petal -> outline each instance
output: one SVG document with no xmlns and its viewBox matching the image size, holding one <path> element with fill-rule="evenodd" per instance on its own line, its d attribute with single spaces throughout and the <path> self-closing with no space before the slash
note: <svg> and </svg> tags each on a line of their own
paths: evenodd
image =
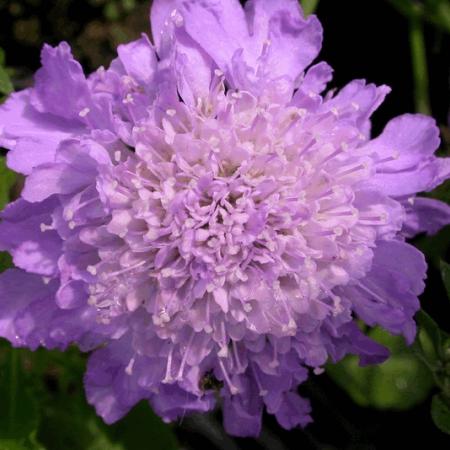
<svg viewBox="0 0 450 450">
<path fill-rule="evenodd" d="M 244 12 L 237 0 L 209 0 L 203 1 L 199 0 L 189 1 L 178 0 L 174 1 L 156 0 L 153 4 L 151 13 L 152 31 L 154 39 L 159 49 L 161 44 L 161 35 L 167 32 L 166 20 L 172 21 L 178 26 L 184 26 L 187 32 L 215 61 L 223 70 L 230 64 L 234 53 L 241 47 L 241 43 L 248 37 L 247 27 Z"/>
<path fill-rule="evenodd" d="M 359 189 L 355 194 L 354 206 L 358 209 L 360 215 L 359 226 L 366 227 L 377 233 L 377 239 L 384 240 L 393 239 L 401 229 L 405 218 L 404 208 L 400 202 L 389 197 L 378 191 L 363 189 Z M 363 216 L 375 216 L 380 215 L 387 217 L 383 221 L 375 226 L 371 223 L 371 219 L 368 220 L 369 225 L 367 226 Z"/>
<path fill-rule="evenodd" d="M 205 98 L 209 97 L 212 75 L 212 71 L 213 67 L 217 67 L 213 62 L 211 58 L 199 44 L 188 35 L 184 27 L 177 27 L 170 19 L 170 14 L 175 8 L 175 2 L 165 2 L 162 4 L 156 1 L 152 10 L 152 23 L 155 22 L 155 28 L 161 30 L 154 38 L 158 46 L 160 58 L 166 61 L 175 70 L 179 93 L 186 104 L 196 107 L 198 103 L 198 98 Z"/>
<path fill-rule="evenodd" d="M 86 285 L 82 281 L 76 280 L 77 281 L 71 280 L 60 287 L 56 295 L 56 302 L 61 309 L 72 309 L 80 307 L 83 305 L 87 304 L 88 296 L 86 290 Z"/>
<path fill-rule="evenodd" d="M 43 112 L 51 113 L 63 118 L 75 120 L 81 120 L 80 114 L 87 106 L 90 102 L 90 95 L 87 81 L 84 75 L 82 68 L 78 62 L 74 60 L 69 45 L 63 42 L 56 47 L 51 47 L 45 44 L 41 53 L 42 67 L 36 74 L 35 79 L 35 88 L 32 94 L 32 104 L 38 111 Z"/>
<path fill-rule="evenodd" d="M 176 45 L 175 68 L 177 72 L 178 86 L 180 94 L 185 103 L 195 107 L 198 103 L 198 98 L 207 98 L 210 93 L 210 89 L 212 78 L 212 70 L 215 65 L 210 56 L 182 29 L 178 29 L 176 35 Z"/>
<path fill-rule="evenodd" d="M 52 162 L 55 156 L 56 148 L 64 140 L 81 133 L 83 129 L 81 125 L 74 121 L 70 121 L 48 114 L 41 114 L 30 105 L 30 89 L 18 93 L 12 94 L 4 104 L 0 106 L 0 145 L 11 150 L 7 155 L 9 168 L 24 174 L 29 174 L 33 168 L 45 163 Z"/>
<path fill-rule="evenodd" d="M 312 422 L 312 419 L 310 415 L 311 409 L 309 401 L 304 399 L 294 392 L 286 392 L 283 397 L 282 403 L 276 413 L 275 413 L 277 420 L 282 427 L 286 429 L 291 429 L 298 426 L 302 426 L 303 427 Z"/>
<path fill-rule="evenodd" d="M 40 346 L 51 348 L 65 349 L 70 343 L 77 342 L 82 351 L 88 351 L 101 343 L 103 339 L 100 326 L 96 330 L 96 311 L 92 308 L 80 308 L 67 311 L 60 310 L 54 301 L 57 285 L 56 281 L 48 279 L 16 269 L 10 269 L 0 275 L 0 336 L 7 338 L 15 346 L 25 346 L 34 350 Z"/>
<path fill-rule="evenodd" d="M 15 324 L 16 331 L 22 341 L 23 345 L 33 349 L 43 346 L 50 349 L 55 348 L 63 350 L 69 345 L 76 342 L 78 346 L 82 351 L 88 351 L 102 343 L 104 337 L 96 331 L 97 324 L 96 320 L 97 314 L 94 308 L 89 307 L 85 307 L 69 310 L 62 310 L 56 305 L 55 296 L 57 287 L 56 282 L 51 282 L 52 292 L 46 297 L 37 299 L 28 306 L 18 313 Z"/>
<path fill-rule="evenodd" d="M 258 0 L 250 0 L 246 5 L 247 18 L 249 25 L 251 38 L 249 44 L 244 43 L 245 57 L 251 63 L 255 64 L 264 52 L 268 44 L 266 59 L 262 57 L 263 70 L 273 79 L 286 76 L 294 81 L 316 57 L 320 50 L 322 43 L 322 28 L 316 16 L 304 18 L 298 0 L 280 0 L 276 1 Z"/>
<path fill-rule="evenodd" d="M 127 74 L 133 78 L 139 83 L 144 85 L 149 84 L 152 80 L 156 71 L 157 61 L 155 52 L 147 36 L 143 35 L 140 39 L 124 45 L 119 45 L 117 50 L 118 54 Z"/>
<path fill-rule="evenodd" d="M 440 142 L 439 135 L 439 130 L 434 119 L 430 117 L 418 114 L 405 114 L 391 120 L 386 126 L 381 135 L 377 138 L 369 142 L 364 148 L 367 152 L 372 152 L 377 163 L 377 171 L 384 173 L 392 173 L 416 167 L 424 160 L 433 155 L 439 146 Z"/>
<path fill-rule="evenodd" d="M 366 336 L 358 327 L 354 321 L 348 324 L 349 333 L 348 334 L 348 338 L 350 342 L 350 347 L 349 352 L 359 355 L 359 366 L 365 366 L 371 364 L 379 364 L 385 361 L 389 357 L 390 353 L 388 349 L 382 345 Z"/>
<path fill-rule="evenodd" d="M 0 336 L 6 338 L 14 345 L 22 345 L 23 343 L 16 329 L 16 322 L 19 312 L 26 308 L 34 301 L 41 298 L 51 296 L 52 290 L 50 286 L 44 283 L 42 277 L 30 274 L 18 269 L 11 269 L 0 274 Z"/>
<path fill-rule="evenodd" d="M 111 342 L 105 347 L 95 351 L 88 360 L 87 370 L 84 379 L 84 383 L 88 402 L 95 407 L 97 414 L 102 417 L 105 422 L 110 424 L 118 420 L 122 417 L 140 400 L 151 394 L 147 390 L 147 393 L 138 386 L 134 374 L 127 373 L 126 369 L 133 352 L 129 338 L 125 336 L 121 339 Z"/>
<path fill-rule="evenodd" d="M 434 153 L 440 144 L 439 131 L 433 119 L 422 115 L 405 114 L 390 121 L 381 135 L 364 146 L 364 150 L 372 154 L 376 164 L 377 173 L 371 182 L 388 195 L 397 196 L 409 195 L 424 191 L 429 191 L 450 176 L 450 159 L 443 159 L 434 157 Z"/>
<path fill-rule="evenodd" d="M 450 178 L 450 158 L 439 158 L 433 157 L 424 161 L 417 167 L 396 172 L 377 173 L 370 181 L 370 185 L 376 188 L 387 195 L 395 197 L 401 197 L 414 195 L 421 192 L 426 192 L 432 190 L 446 180 Z"/>
<path fill-rule="evenodd" d="M 234 436 L 245 437 L 257 436 L 261 433 L 261 428 L 263 405 L 261 398 L 254 385 L 253 387 L 248 386 L 249 390 L 242 395 L 238 395 L 228 396 L 224 398 L 223 411 L 223 424 L 226 432 Z"/>
<path fill-rule="evenodd" d="M 319 94 L 325 89 L 328 82 L 332 80 L 333 69 L 326 62 L 321 62 L 308 69 L 302 82 L 300 88 L 304 92 L 309 95 L 311 94 Z"/>
<path fill-rule="evenodd" d="M 159 392 L 151 398 L 151 405 L 154 411 L 166 421 L 172 421 L 182 417 L 187 414 L 197 412 L 202 413 L 210 411 L 213 408 L 215 400 L 211 394 L 207 394 L 200 396 L 184 390 L 180 385 L 172 384 L 163 384 L 158 387 Z"/>
<path fill-rule="evenodd" d="M 109 153 L 103 146 L 96 142 L 89 139 L 81 140 L 74 139 L 65 141 L 58 150 L 56 157 L 56 162 L 52 164 L 45 164 L 34 170 L 32 174 L 27 177 L 22 195 L 24 199 L 30 202 L 39 202 L 55 194 L 71 194 L 93 183 L 98 172 L 99 165 L 107 165 L 111 164 L 111 159 Z"/>
<path fill-rule="evenodd" d="M 417 234 L 423 232 L 430 234 L 435 234 L 442 228 L 450 224 L 450 206 L 440 201 L 429 198 L 417 197 L 412 199 L 412 205 L 408 201 L 406 204 L 406 218 L 402 232 L 408 237 L 412 237 Z"/>
<path fill-rule="evenodd" d="M 372 267 L 366 277 L 353 286 L 349 286 L 342 289 L 344 295 L 352 301 L 355 313 L 370 326 L 379 325 L 394 334 L 403 334 L 409 344 L 414 340 L 416 328 L 413 318 L 420 306 L 417 296 L 423 292 L 427 266 L 423 254 L 413 246 L 400 241 L 379 241 L 374 252 L 374 257 Z"/>
<path fill-rule="evenodd" d="M 33 171 L 33 173 L 27 177 L 22 194 L 23 198 L 30 202 L 40 202 L 55 194 L 70 194 L 75 192 L 88 184 L 93 179 L 91 174 L 78 171 L 63 163 L 43 165 Z"/>
<path fill-rule="evenodd" d="M 169 19 L 171 12 L 181 5 L 179 0 L 154 0 L 151 5 L 150 16 L 151 29 L 153 41 L 159 53 L 161 42 L 162 34 L 166 31 L 166 27 L 165 22 Z"/>
<path fill-rule="evenodd" d="M 365 80 L 354 80 L 341 89 L 334 97 L 324 102 L 321 110 L 328 111 L 335 111 L 339 118 L 347 120 L 357 126 L 361 131 L 365 132 L 369 124 L 368 120 L 373 113 L 381 104 L 391 89 L 387 86 L 383 85 L 378 87 L 373 84 L 366 84 Z"/>
<path fill-rule="evenodd" d="M 20 199 L 6 207 L 1 215 L 0 230 L 0 249 L 8 251 L 12 254 L 15 265 L 27 271 L 46 276 L 54 276 L 58 271 L 57 262 L 62 250 L 62 242 L 57 233 L 50 229 L 45 230 L 45 226 L 51 228 L 52 219 L 51 214 L 57 205 L 57 201 L 49 200 L 42 203 L 33 204 Z"/>
</svg>

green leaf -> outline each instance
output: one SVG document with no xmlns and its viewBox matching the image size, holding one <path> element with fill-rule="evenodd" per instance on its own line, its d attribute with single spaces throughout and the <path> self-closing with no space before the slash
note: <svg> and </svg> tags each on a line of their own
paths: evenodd
<svg viewBox="0 0 450 450">
<path fill-rule="evenodd" d="M 431 415 L 433 420 L 435 424 L 439 429 L 445 433 L 450 434 L 450 407 L 443 397 L 439 395 L 434 395 L 432 400 L 431 407 Z"/>
<path fill-rule="evenodd" d="M 16 177 L 15 173 L 8 169 L 6 165 L 5 158 L 0 156 L 0 210 L 3 209 L 5 205 L 9 202 L 11 190 L 16 181 Z"/>
<path fill-rule="evenodd" d="M 412 70 L 414 81 L 414 92 L 416 112 L 431 115 L 431 109 L 429 95 L 429 80 L 424 29 L 422 19 L 412 16 L 409 18 L 409 27 L 410 31 L 409 36 L 411 51 Z"/>
<path fill-rule="evenodd" d="M 124 450 L 140 450 L 145 447 L 146 443 L 151 442 L 155 449 L 162 450 L 179 450 L 176 438 L 170 426 L 163 423 L 161 419 L 153 413 L 148 403 L 144 401 L 139 404 L 123 419 L 118 423 L 109 428 L 109 432 L 114 441 L 122 444 Z"/>
<path fill-rule="evenodd" d="M 122 447 L 111 442 L 99 419 L 95 417 L 94 413 L 87 410 L 79 404 L 77 407 L 62 402 L 57 405 L 51 405 L 51 410 L 46 412 L 46 417 L 43 419 L 38 432 L 38 439 L 44 446 L 46 450 L 58 450 L 62 449 L 81 450 L 123 450 Z M 72 399 L 73 403 L 78 401 Z"/>
<path fill-rule="evenodd" d="M 389 0 L 393 7 L 397 9 L 403 15 L 410 19 L 415 18 L 425 20 L 444 31 L 450 32 L 450 3 L 446 0 L 424 0 L 422 3 L 410 0 Z"/>
<path fill-rule="evenodd" d="M 4 95 L 7 95 L 11 93 L 14 89 L 12 83 L 6 70 L 3 66 L 0 66 L 0 93 Z"/>
<path fill-rule="evenodd" d="M 85 356 L 80 354 L 76 349 L 72 348 L 64 353 L 53 351 L 39 351 L 35 353 L 29 353 L 33 367 L 34 376 L 43 379 L 51 377 L 53 388 L 51 393 L 44 385 L 41 397 L 45 405 L 37 435 L 38 440 L 48 450 L 59 450 L 63 449 L 78 450 L 140 450 L 151 447 L 160 450 L 177 450 L 179 447 L 170 427 L 162 422 L 151 410 L 148 404 L 142 403 L 135 408 L 121 421 L 111 426 L 107 426 L 97 415 L 93 407 L 87 404 L 85 397 L 82 378 L 85 367 Z"/>
<path fill-rule="evenodd" d="M 420 310 L 416 315 L 416 319 L 419 326 L 419 332 L 412 348 L 418 349 L 426 359 L 435 361 L 442 357 L 442 345 L 445 334 L 431 317 L 424 311 Z"/>
<path fill-rule="evenodd" d="M 8 253 L 4 252 L 0 252 L 0 273 L 4 272 L 7 269 L 11 267 L 12 267 L 12 259 L 10 255 Z"/>
<path fill-rule="evenodd" d="M 86 404 L 83 395 L 79 392 L 69 398 L 54 401 L 49 406 L 39 428 L 38 437 L 47 450 L 69 449 L 74 450 L 141 450 L 151 443 L 151 447 L 160 450 L 179 450 L 177 442 L 169 426 L 163 423 L 157 416 L 152 413 L 148 404 L 142 404 L 133 409 L 128 415 L 117 424 L 110 426 L 105 425 L 96 414 L 94 409 Z"/>
<path fill-rule="evenodd" d="M 0 450 L 28 450 L 28 448 L 18 440 L 6 439 L 0 439 Z"/>
<path fill-rule="evenodd" d="M 124 11 L 129 12 L 133 10 L 136 6 L 136 4 L 135 0 L 122 0 L 122 6 L 124 10 Z"/>
<path fill-rule="evenodd" d="M 390 358 L 382 364 L 365 367 L 360 367 L 356 356 L 349 356 L 339 363 L 327 366 L 327 373 L 356 403 L 362 406 L 369 406 L 380 409 L 406 410 L 425 400 L 434 384 L 432 374 L 422 361 L 415 356 L 411 348 L 405 345 L 403 338 L 390 335 L 383 330 L 377 328 L 370 331 L 369 336 L 389 348 L 391 352 Z"/>
<path fill-rule="evenodd" d="M 105 5 L 104 10 L 104 14 L 105 16 L 108 20 L 113 22 L 119 20 L 120 16 L 120 12 L 119 7 L 116 2 L 109 2 Z"/>
<path fill-rule="evenodd" d="M 10 94 L 13 90 L 13 86 L 9 76 L 4 66 L 5 62 L 5 55 L 3 49 L 0 48 L 0 94 L 6 95 Z"/>
<path fill-rule="evenodd" d="M 441 274 L 447 294 L 447 295 L 450 300 L 450 265 L 444 261 L 441 260 L 440 265 L 441 270 Z"/>
<path fill-rule="evenodd" d="M 34 440 L 32 436 L 28 439 L 24 440 L 14 439 L 16 440 L 10 439 L 0 439 L 0 450 L 48 450 L 41 446 L 38 442 Z"/>
<path fill-rule="evenodd" d="M 424 253 L 428 261 L 435 267 L 439 270 L 440 262 L 441 260 L 445 259 L 447 250 L 450 246 L 450 226 L 447 226 L 434 235 L 430 236 L 425 236 L 423 235 L 415 239 L 414 243 L 417 248 L 423 253 Z"/>
<path fill-rule="evenodd" d="M 2 372 L 0 375 L 0 397 L 2 400 L 0 411 L 0 439 L 19 440 L 22 445 L 35 430 L 38 425 L 38 413 L 36 399 L 27 385 L 22 383 L 23 377 L 21 363 L 21 353 L 19 349 L 9 348 L 6 351 L 7 357 L 7 363 L 2 368 Z"/>
<path fill-rule="evenodd" d="M 319 1 L 320 0 L 302 0 L 301 3 L 305 16 L 307 16 L 314 13 L 316 11 Z"/>
</svg>

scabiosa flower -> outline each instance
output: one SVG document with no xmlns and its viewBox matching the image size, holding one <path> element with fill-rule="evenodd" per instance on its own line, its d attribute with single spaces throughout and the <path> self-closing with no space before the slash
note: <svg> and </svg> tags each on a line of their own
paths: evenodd
<svg viewBox="0 0 450 450">
<path fill-rule="evenodd" d="M 63 348 L 75 342 L 83 351 L 92 351 L 85 379 L 88 400 L 108 424 L 117 420 L 144 398 L 168 422 L 190 411 L 209 411 L 221 398 L 226 431 L 239 436 L 259 434 L 263 409 L 274 415 L 283 428 L 303 426 L 311 420 L 309 403 L 296 392 L 310 370 L 319 374 L 327 360 L 337 361 L 348 353 L 359 354 L 362 365 L 385 360 L 388 351 L 362 334 L 355 320 L 382 327 L 412 343 L 426 268 L 423 255 L 404 240 L 420 231 L 434 232 L 450 220 L 450 207 L 415 194 L 432 189 L 450 176 L 450 161 L 433 156 L 439 143 L 438 130 L 432 118 L 408 114 L 390 121 L 380 136 L 370 140 L 370 117 L 390 90 L 358 80 L 322 96 L 333 70 L 323 61 L 308 68 L 320 50 L 323 31 L 316 17 L 304 17 L 296 0 L 249 0 L 243 10 L 237 0 L 154 0 L 151 17 L 154 44 L 146 37 L 118 48 L 118 56 L 107 70 L 101 68 L 86 78 L 66 43 L 42 49 L 42 67 L 36 74 L 34 87 L 12 95 L 0 109 L 0 144 L 9 149 L 8 165 L 27 177 L 22 197 L 4 210 L 0 227 L 0 248 L 12 253 L 16 267 L 0 276 L 0 334 L 17 346 Z"/>
</svg>

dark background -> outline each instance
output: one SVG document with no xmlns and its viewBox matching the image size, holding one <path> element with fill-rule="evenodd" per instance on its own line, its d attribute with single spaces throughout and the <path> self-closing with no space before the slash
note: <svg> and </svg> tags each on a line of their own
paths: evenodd
<svg viewBox="0 0 450 450">
<path fill-rule="evenodd" d="M 272 417 L 266 417 L 262 437 L 258 440 L 227 440 L 221 427 L 219 413 L 208 417 L 186 418 L 174 427 L 182 448 L 197 450 L 201 448 L 230 450 L 243 449 L 380 449 L 391 448 L 399 441 L 403 447 L 415 446 L 420 442 L 428 442 L 429 447 L 435 449 L 450 448 L 450 438 L 435 428 L 429 415 L 430 398 L 410 410 L 398 412 L 387 410 L 382 411 L 357 405 L 325 374 L 311 379 L 300 391 L 312 401 L 315 423 L 303 430 L 286 431 L 281 429 Z M 137 37 L 141 32 L 148 32 L 148 2 L 140 1 L 79 0 L 43 1 L 38 0 L 0 1 L 0 46 L 6 52 L 6 65 L 12 69 L 12 79 L 17 90 L 32 84 L 32 74 L 39 66 L 39 51 L 44 42 L 55 44 L 62 40 L 68 41 L 88 73 L 100 65 L 107 65 L 114 56 L 114 49 L 117 44 Z M 414 112 L 414 92 L 408 22 L 387 0 L 320 0 L 317 13 L 324 27 L 324 46 L 319 58 L 328 62 L 336 71 L 331 87 L 339 88 L 354 78 L 364 78 L 377 84 L 388 84 L 393 90 L 374 117 L 374 134 L 379 133 L 390 118 L 406 112 Z M 441 127 L 443 138 L 442 153 L 449 154 L 445 138 L 448 134 L 449 92 L 449 34 L 428 23 L 425 28 L 432 113 Z M 422 305 L 445 330 L 450 331 L 450 303 L 445 300 L 445 294 L 437 267 L 437 261 L 445 256 L 450 242 L 449 229 L 432 238 L 419 237 L 415 242 L 428 255 L 430 266 L 427 289 L 422 298 Z M 161 450 L 148 441 L 132 448 Z M 447 196 L 449 191 L 444 189 L 442 195 Z M 69 444 L 64 450 L 72 450 Z"/>
</svg>

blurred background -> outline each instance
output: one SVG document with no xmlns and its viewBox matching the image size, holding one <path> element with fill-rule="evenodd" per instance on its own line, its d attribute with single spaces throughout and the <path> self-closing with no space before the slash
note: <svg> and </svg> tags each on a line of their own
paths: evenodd
<svg viewBox="0 0 450 450">
<path fill-rule="evenodd" d="M 314 423 L 304 430 L 283 431 L 270 416 L 265 417 L 262 435 L 257 439 L 232 439 L 224 433 L 219 412 L 208 415 L 186 417 L 171 425 L 163 424 L 143 402 L 124 419 L 112 427 L 106 427 L 85 402 L 82 380 L 86 357 L 72 348 L 67 353 L 13 349 L 4 341 L 0 341 L 0 450 L 42 449 L 51 450 L 195 450 L 206 448 L 213 450 L 364 449 L 384 449 L 393 446 L 393 439 L 400 440 L 405 447 L 429 440 L 433 449 L 449 449 L 450 411 L 435 399 L 443 399 L 450 385 L 450 353 L 445 354 L 446 333 L 450 332 L 450 268 L 439 261 L 446 259 L 450 243 L 450 226 L 433 237 L 420 236 L 413 241 L 426 255 L 430 266 L 426 291 L 421 299 L 426 314 L 420 317 L 421 330 L 418 343 L 411 348 L 406 348 L 401 338 L 393 338 L 378 330 L 369 332 L 377 339 L 391 348 L 393 356 L 380 366 L 361 369 L 351 356 L 338 365 L 328 367 L 324 375 L 314 376 L 299 390 L 312 400 Z M 442 136 L 441 156 L 449 155 L 449 122 L 450 2 L 446 0 L 304 0 L 306 13 L 315 10 L 324 27 L 324 46 L 320 58 L 334 66 L 335 76 L 330 88 L 340 88 L 354 78 L 364 78 L 371 82 L 390 85 L 393 90 L 374 117 L 374 135 L 378 134 L 389 119 L 404 112 L 420 112 L 433 115 L 439 124 Z M 63 40 L 68 41 L 87 73 L 102 65 L 107 66 L 115 55 L 116 46 L 150 32 L 148 18 L 151 2 L 140 0 L 0 0 L 0 97 L 32 85 L 34 73 L 39 66 L 39 53 L 43 43 L 56 44 Z M 0 209 L 20 191 L 20 179 L 6 169 L 2 157 L 0 163 Z M 430 194 L 450 203 L 450 187 L 448 183 Z M 8 255 L 0 254 L 0 272 L 11 264 Z"/>
</svg>

